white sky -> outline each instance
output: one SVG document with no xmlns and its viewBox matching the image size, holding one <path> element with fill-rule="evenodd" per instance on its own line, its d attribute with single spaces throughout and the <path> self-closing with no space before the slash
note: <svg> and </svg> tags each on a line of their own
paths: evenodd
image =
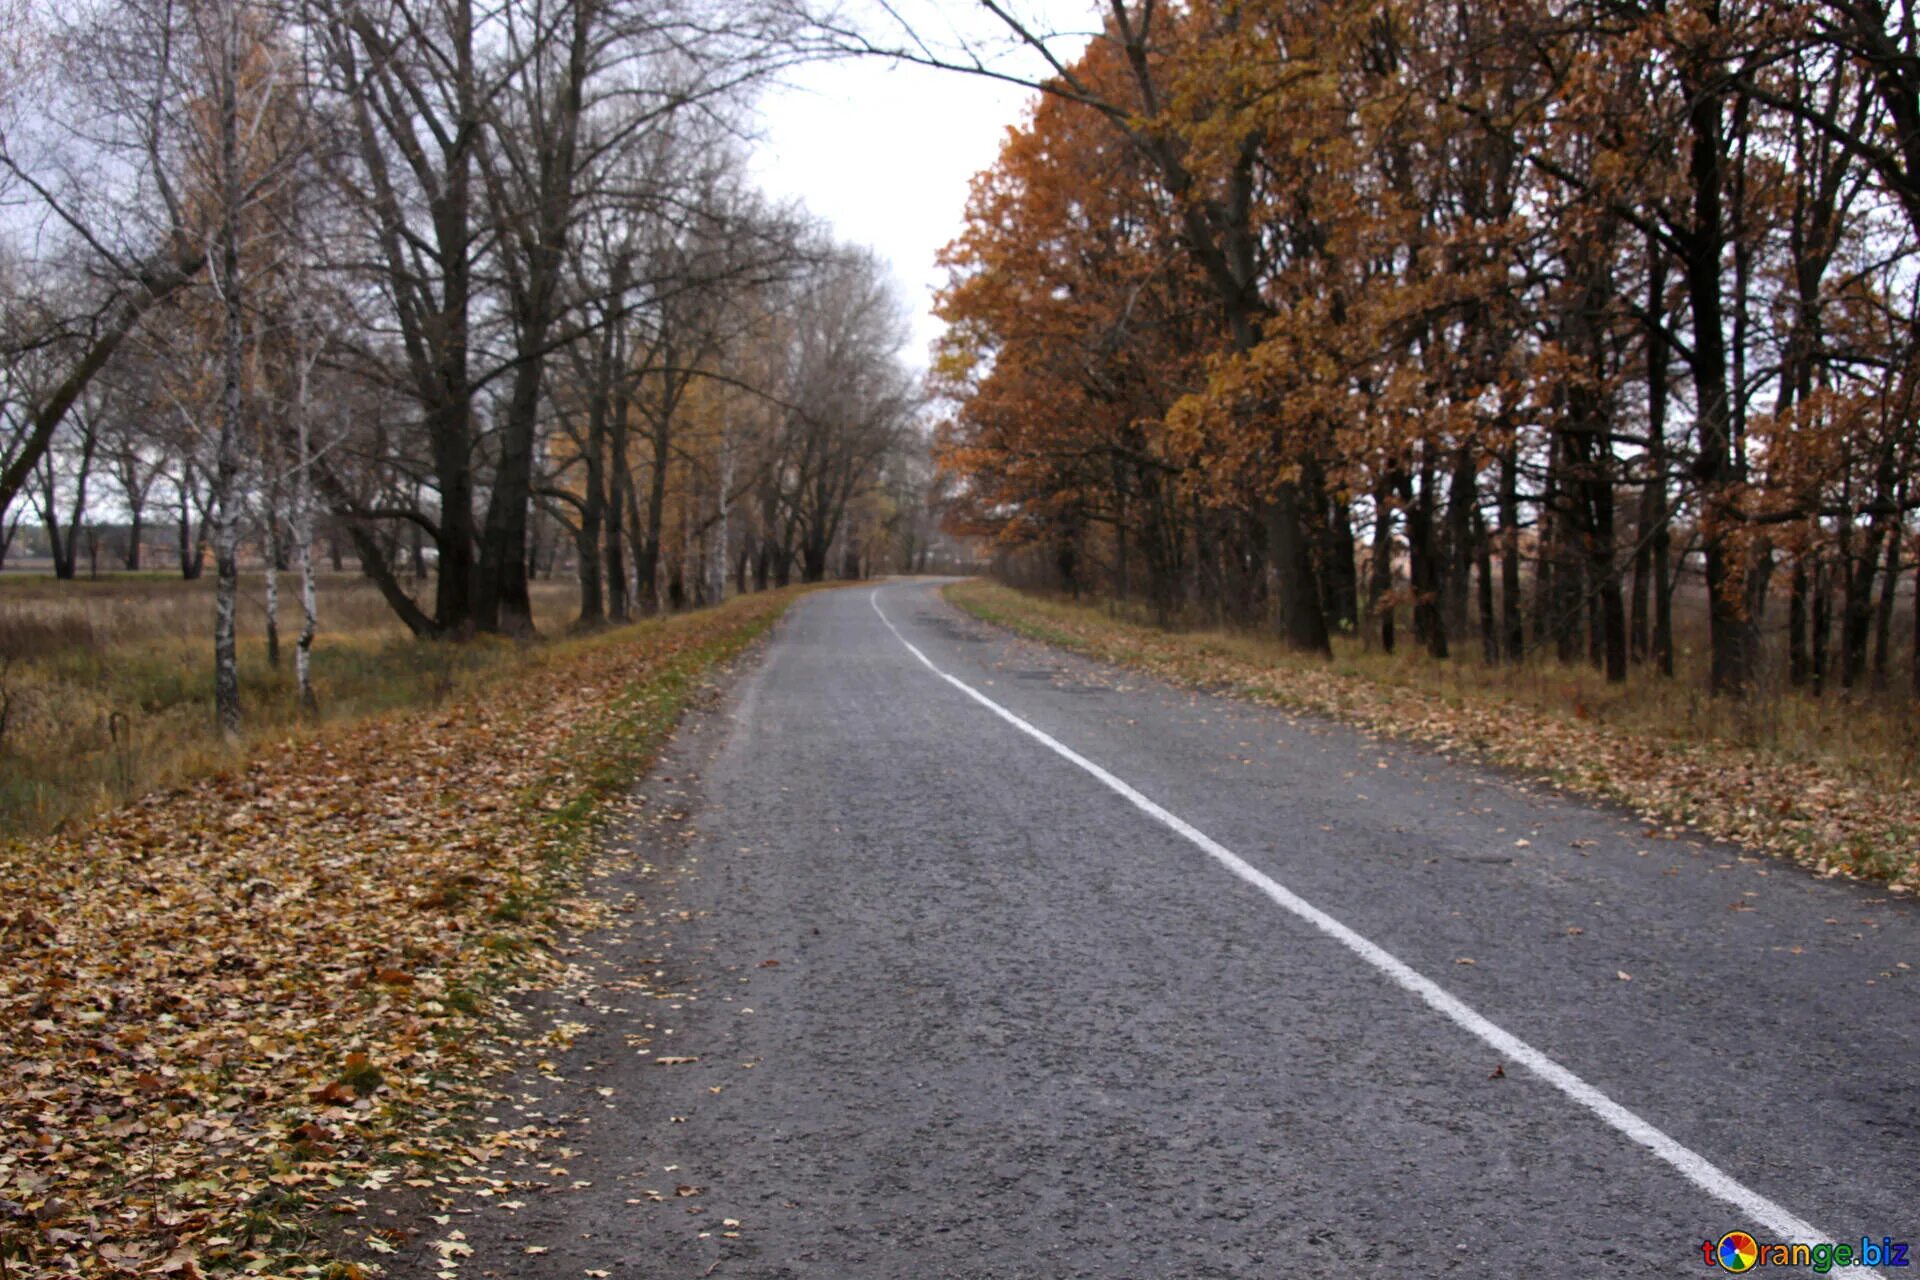
<svg viewBox="0 0 1920 1280">
<path fill-rule="evenodd" d="M 970 177 L 994 163 L 1007 127 L 1021 122 L 1030 93 L 1017 86 L 980 77 L 863 57 L 802 67 L 762 99 L 763 139 L 755 149 L 753 166 L 763 188 L 774 197 L 798 197 L 844 241 L 869 246 L 892 265 L 902 296 L 914 314 L 914 334 L 907 356 L 923 366 L 941 326 L 929 313 L 934 291 L 945 281 L 934 255 L 960 231 Z M 1090 0 L 1029 0 L 1022 10 L 1041 29 L 1069 32 L 1052 46 L 1064 61 L 1076 56 L 1094 22 Z M 970 5 L 928 3 L 909 18 L 923 34 L 945 36 L 964 23 L 976 38 L 1007 43 L 992 19 Z M 1013 54 L 995 65 L 1033 77 L 1041 65 L 1035 56 Z M 875 44 L 899 31 L 870 21 Z"/>
</svg>

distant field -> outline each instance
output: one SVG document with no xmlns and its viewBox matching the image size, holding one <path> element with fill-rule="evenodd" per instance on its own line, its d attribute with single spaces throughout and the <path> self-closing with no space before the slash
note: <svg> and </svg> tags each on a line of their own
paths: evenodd
<svg viewBox="0 0 1920 1280">
<path fill-rule="evenodd" d="M 10 570 L 0 574 L 0 657 L 26 651 L 44 638 L 109 646 L 130 636 L 211 639 L 215 591 L 210 571 L 196 582 L 182 579 L 176 570 L 106 574 L 95 580 L 83 576 L 63 583 L 48 573 Z M 368 579 L 353 573 L 319 575 L 319 621 L 322 635 L 351 635 L 361 639 L 407 634 Z M 565 627 L 577 607 L 577 586 L 571 579 L 535 581 L 533 591 L 537 623 L 544 632 Z M 264 576 L 258 573 L 242 573 L 237 621 L 241 636 L 265 636 Z M 280 624 L 283 635 L 296 635 L 299 627 L 298 578 L 292 573 L 280 575 Z M 432 598 L 432 580 L 416 583 L 416 597 Z"/>
<path fill-rule="evenodd" d="M 222 743 L 212 725 L 212 577 L 190 582 L 171 572 L 108 575 L 63 582 L 46 575 L 10 571 L 0 576 L 0 836 L 37 834 L 159 788 L 235 763 L 247 749 Z M 442 699 L 461 681 L 510 659 L 514 646 L 495 640 L 458 645 L 419 643 L 397 622 L 371 583 L 356 575 L 324 575 L 320 581 L 320 628 L 313 655 L 322 721 L 364 715 Z M 263 578 L 249 573 L 241 581 L 240 666 L 248 739 L 301 726 L 292 665 L 299 610 L 293 574 L 281 578 L 279 667 L 267 663 Z M 575 610 L 578 590 L 572 581 L 538 581 L 533 586 L 536 623 L 545 635 L 564 631 Z"/>
</svg>

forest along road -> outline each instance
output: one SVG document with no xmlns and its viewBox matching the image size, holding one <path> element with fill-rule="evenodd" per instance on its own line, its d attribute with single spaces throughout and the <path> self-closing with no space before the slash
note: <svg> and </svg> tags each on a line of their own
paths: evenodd
<svg viewBox="0 0 1920 1280">
<path fill-rule="evenodd" d="M 617 994 L 620 965 L 660 964 L 687 999 L 599 998 L 606 1020 L 556 1085 L 534 1080 L 521 1105 L 563 1129 L 569 1166 L 522 1209 L 465 1217 L 469 1276 L 1262 1277 L 1308 1274 L 1703 1275 L 1702 1243 L 1737 1228 L 1768 1240 L 1920 1242 L 1920 1093 L 1912 1084 L 1920 1006 L 1920 912 L 1870 886 L 1831 881 L 1692 838 L 1659 838 L 1631 817 L 1327 723 L 1188 692 L 1061 654 L 963 618 L 928 583 L 910 582 L 809 596 L 677 763 L 699 773 L 696 835 L 679 852 L 672 951 L 642 939 L 605 950 L 603 981 Z M 660 1023 L 649 1054 L 698 1059 L 656 1069 L 620 1039 L 640 1021 Z"/>
</svg>

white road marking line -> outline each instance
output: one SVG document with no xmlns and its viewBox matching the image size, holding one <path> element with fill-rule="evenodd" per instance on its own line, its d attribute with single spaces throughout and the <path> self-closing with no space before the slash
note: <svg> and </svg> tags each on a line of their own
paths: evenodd
<svg viewBox="0 0 1920 1280">
<path fill-rule="evenodd" d="M 1623 1135 L 1647 1149 L 1707 1193 L 1740 1211 L 1747 1219 L 1736 1225 L 1749 1232 L 1760 1226 L 1774 1232 L 1774 1241 L 1811 1243 L 1838 1240 L 1744 1184 L 1527 1043 L 1514 1036 L 1375 943 L 1318 908 L 1116 776 L 939 667 L 906 638 L 879 606 L 880 587 L 870 593 L 870 604 L 890 632 L 928 670 L 1022 732 L 1086 772 L 1159 823 L 1177 833 L 1282 908 L 1330 936 L 1394 982 L 1516 1064 L 1522 1066 Z M 1880 1275 L 1872 1269 L 1856 1266 L 1843 1269 L 1864 1275 Z"/>
</svg>

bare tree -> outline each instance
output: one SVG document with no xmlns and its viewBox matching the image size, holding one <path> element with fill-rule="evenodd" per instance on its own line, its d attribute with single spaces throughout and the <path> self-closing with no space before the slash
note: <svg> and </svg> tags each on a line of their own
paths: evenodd
<svg viewBox="0 0 1920 1280">
<path fill-rule="evenodd" d="M 52 356 L 52 372 L 16 410 L 18 428 L 0 473 L 0 514 L 8 509 L 51 443 L 61 419 L 153 307 L 177 294 L 204 272 L 211 228 L 208 205 L 191 197 L 185 144 L 194 100 L 180 93 L 177 23 L 166 5 L 40 6 L 18 16 L 36 56 L 12 68 L 16 78 L 0 101 L 0 182 L 21 211 L 7 229 L 14 238 L 8 296 L 0 300 L 10 321 L 4 353 L 45 352 Z"/>
</svg>

